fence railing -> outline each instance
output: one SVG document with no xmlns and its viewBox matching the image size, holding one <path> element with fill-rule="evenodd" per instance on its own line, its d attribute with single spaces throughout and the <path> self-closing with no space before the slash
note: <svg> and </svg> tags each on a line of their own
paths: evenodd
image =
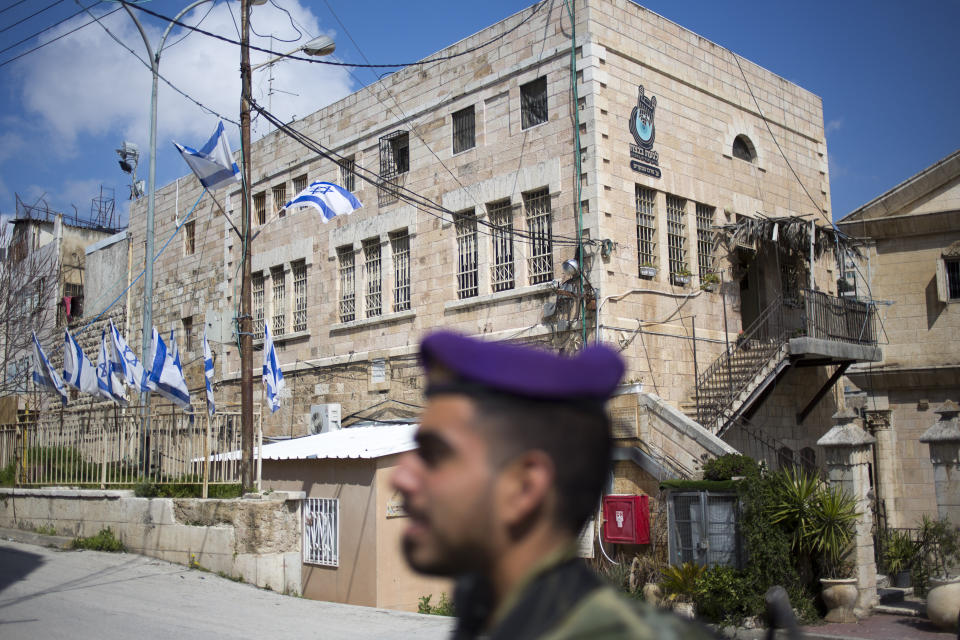
<svg viewBox="0 0 960 640">
<path fill-rule="evenodd" d="M 147 421 L 140 407 L 103 407 L 71 412 L 46 411 L 17 424 L 0 425 L 0 467 L 14 465 L 16 486 L 58 485 L 107 487 L 142 483 L 165 484 L 179 483 L 234 484 L 241 481 L 240 456 L 226 454 L 239 451 L 241 446 L 240 411 L 219 411 L 213 418 L 207 415 L 204 407 L 196 407 L 193 417 L 177 409 L 153 406 Z M 255 431 L 259 433 L 259 412 L 255 411 Z"/>
<path fill-rule="evenodd" d="M 872 305 L 857 300 L 832 296 L 820 291 L 805 290 L 804 294 L 806 315 L 806 335 L 815 338 L 863 344 L 875 344 L 877 340 L 875 326 L 875 316 Z"/>
</svg>

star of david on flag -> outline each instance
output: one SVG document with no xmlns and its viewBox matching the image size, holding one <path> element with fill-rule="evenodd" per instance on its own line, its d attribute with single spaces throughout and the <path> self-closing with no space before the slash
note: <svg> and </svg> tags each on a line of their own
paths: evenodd
<svg viewBox="0 0 960 640">
<path fill-rule="evenodd" d="M 361 202 L 349 191 L 333 183 L 319 181 L 315 181 L 284 205 L 285 210 L 294 207 L 312 207 L 318 209 L 324 224 L 338 215 L 347 215 L 362 207 Z"/>
<path fill-rule="evenodd" d="M 224 133 L 224 127 L 222 120 L 213 134 L 206 144 L 198 150 L 174 143 L 183 158 L 201 183 L 207 190 L 211 191 L 240 181 L 240 174 L 239 167 L 233 160 L 227 137 Z"/>
<path fill-rule="evenodd" d="M 263 375 L 263 380 L 266 390 L 267 401 L 272 413 L 279 409 L 280 401 L 279 395 L 285 384 L 280 366 L 278 362 L 275 348 L 268 324 L 264 325 L 265 334 L 263 349 L 264 354 Z"/>
<path fill-rule="evenodd" d="M 45 387 L 54 391 L 58 394 L 63 405 L 66 405 L 68 401 L 66 389 L 62 380 L 50 363 L 39 342 L 35 332 L 32 332 L 33 344 L 32 356 L 33 364 L 32 378 L 35 384 L 41 387 Z"/>
<path fill-rule="evenodd" d="M 99 395 L 96 371 L 93 366 L 69 331 L 65 329 L 64 359 L 63 370 L 65 382 L 83 393 L 94 395 Z"/>
<path fill-rule="evenodd" d="M 207 406 L 209 415 L 212 416 L 215 414 L 215 408 L 214 395 L 212 387 L 214 372 L 214 365 L 212 353 L 210 349 L 206 334 L 206 330 L 204 330 L 203 339 L 204 372 L 205 378 Z"/>
<path fill-rule="evenodd" d="M 98 395 L 108 400 L 112 400 L 125 408 L 128 404 L 122 380 L 117 377 L 116 371 L 111 362 L 112 339 L 108 341 L 106 330 L 102 331 L 100 352 L 97 361 L 96 374 L 98 390 Z"/>
</svg>

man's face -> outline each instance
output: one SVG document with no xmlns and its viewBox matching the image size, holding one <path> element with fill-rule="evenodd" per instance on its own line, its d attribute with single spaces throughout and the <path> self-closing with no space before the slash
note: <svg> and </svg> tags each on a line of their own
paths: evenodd
<svg viewBox="0 0 960 640">
<path fill-rule="evenodd" d="M 495 497 L 496 471 L 490 466 L 488 443 L 475 426 L 475 403 L 465 395 L 445 394 L 430 399 L 423 414 L 417 437 L 418 449 L 404 455 L 391 477 L 392 486 L 402 494 L 409 521 L 403 535 L 403 552 L 409 564 L 417 571 L 438 575 L 455 575 L 477 569 L 487 564 L 495 538 Z"/>
</svg>

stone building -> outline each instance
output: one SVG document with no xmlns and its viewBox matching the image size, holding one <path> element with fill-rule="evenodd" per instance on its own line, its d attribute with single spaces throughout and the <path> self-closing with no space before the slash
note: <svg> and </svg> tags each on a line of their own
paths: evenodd
<svg viewBox="0 0 960 640">
<path fill-rule="evenodd" d="M 258 336 L 269 322 L 288 385 L 282 409 L 264 420 L 268 437 L 308 434 L 312 404 L 340 403 L 344 416 L 374 418 L 416 411 L 422 387 L 415 353 L 421 335 L 441 327 L 491 339 L 531 342 L 566 352 L 598 339 L 622 350 L 633 397 L 618 402 L 623 469 L 643 468 L 654 475 L 693 472 L 702 456 L 736 447 L 786 464 L 817 457 L 815 446 L 837 409 L 836 371 L 877 354 L 842 332 L 812 330 L 813 309 L 844 317 L 851 311 L 838 296 L 821 98 L 628 0 L 581 0 L 574 3 L 574 30 L 564 6 L 539 3 L 395 73 L 252 144 L 253 314 Z M 192 175 L 157 191 L 156 237 L 179 236 L 156 263 L 154 317 L 160 331 L 177 330 L 185 363 L 200 358 L 200 333 L 205 326 L 216 357 L 217 393 L 238 402 L 239 362 L 234 322 L 239 306 L 241 245 L 209 197 L 204 196 Z M 314 180 L 335 182 L 355 193 L 364 208 L 324 225 L 311 209 L 284 210 L 283 204 Z M 131 211 L 133 264 L 143 264 L 143 202 Z M 671 436 L 644 438 L 665 428 L 681 428 L 693 445 L 678 450 Z M 239 227 L 239 191 L 215 193 Z M 141 292 L 133 287 L 131 317 L 138 318 Z M 870 315 L 864 304 L 855 310 L 864 325 Z"/>
<path fill-rule="evenodd" d="M 887 341 L 881 362 L 856 365 L 847 372 L 847 377 L 862 394 L 866 426 L 876 438 L 875 480 L 881 512 L 890 527 L 915 527 L 924 514 L 936 518 L 937 505 L 929 446 L 919 439 L 937 420 L 936 410 L 949 400 L 955 402 L 960 398 L 960 346 L 956 343 L 960 322 L 960 150 L 913 176 L 844 217 L 837 225 L 846 233 L 864 241 L 863 258 L 856 269 L 850 269 L 851 290 L 879 301 L 880 317 Z"/>
</svg>

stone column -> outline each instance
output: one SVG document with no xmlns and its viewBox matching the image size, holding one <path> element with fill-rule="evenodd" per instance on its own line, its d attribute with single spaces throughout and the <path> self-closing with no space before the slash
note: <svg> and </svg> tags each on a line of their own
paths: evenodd
<svg viewBox="0 0 960 640">
<path fill-rule="evenodd" d="M 858 597 L 856 614 L 863 615 L 878 603 L 876 584 L 876 567 L 872 534 L 873 516 L 870 494 L 870 465 L 873 461 L 872 447 L 876 440 L 856 424 L 856 414 L 850 410 L 845 410 L 833 415 L 834 426 L 816 443 L 825 449 L 825 463 L 830 484 L 839 486 L 855 497 L 860 515 L 855 526 L 854 541 L 855 576 L 857 580 Z"/>
<path fill-rule="evenodd" d="M 898 461 L 896 453 L 897 440 L 895 431 L 891 427 L 892 410 L 869 410 L 865 412 L 866 429 L 876 440 L 874 453 L 875 465 L 874 471 L 875 479 L 875 485 L 878 501 L 882 503 L 886 517 L 886 526 L 894 528 L 900 527 L 900 517 L 897 507 L 897 498 L 900 493 L 898 479 L 901 475 L 898 471 Z"/>
<path fill-rule="evenodd" d="M 960 523 L 960 421 L 958 417 L 960 409 L 955 402 L 948 400 L 934 412 L 940 417 L 920 438 L 920 442 L 928 443 L 930 448 L 930 456 L 934 469 L 934 479 L 939 518 L 946 518 L 956 524 Z"/>
</svg>

